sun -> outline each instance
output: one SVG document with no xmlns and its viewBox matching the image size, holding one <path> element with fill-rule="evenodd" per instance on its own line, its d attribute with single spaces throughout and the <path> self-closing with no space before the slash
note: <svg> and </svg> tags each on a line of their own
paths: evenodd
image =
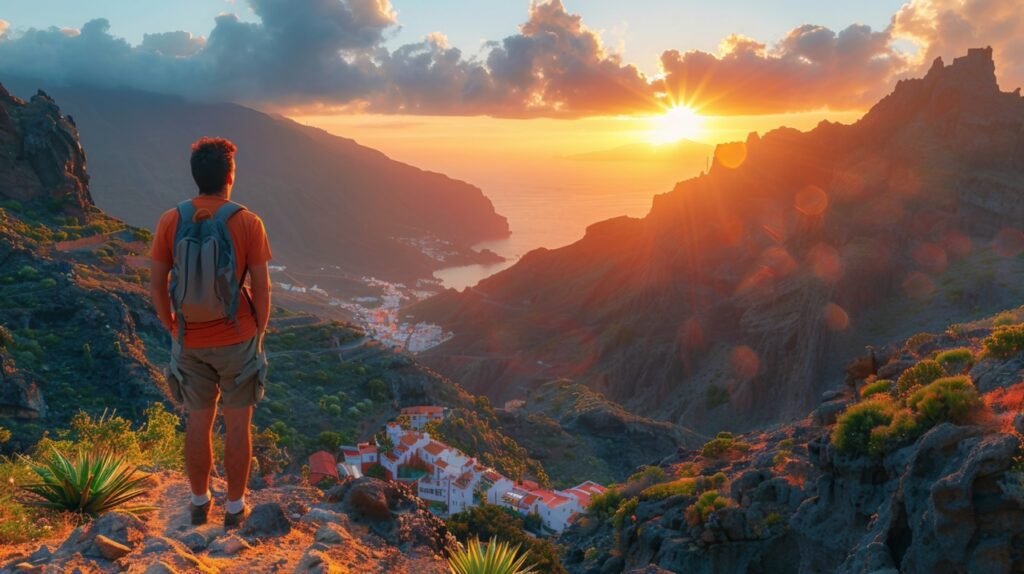
<svg viewBox="0 0 1024 574">
<path fill-rule="evenodd" d="M 668 109 L 664 115 L 651 117 L 651 128 L 648 133 L 648 137 L 651 143 L 658 144 L 673 143 L 685 139 L 692 139 L 698 137 L 702 131 L 703 118 L 691 108 L 680 105 Z"/>
</svg>

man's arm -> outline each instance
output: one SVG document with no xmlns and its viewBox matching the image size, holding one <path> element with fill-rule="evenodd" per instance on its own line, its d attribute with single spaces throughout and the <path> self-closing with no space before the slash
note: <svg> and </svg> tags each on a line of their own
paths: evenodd
<svg viewBox="0 0 1024 574">
<path fill-rule="evenodd" d="M 168 331 L 172 331 L 174 322 L 168 288 L 169 282 L 169 273 L 172 266 L 168 263 L 154 259 L 151 262 L 151 274 L 150 289 L 151 297 L 154 307 L 159 319 Z"/>
<path fill-rule="evenodd" d="M 268 261 L 258 264 L 248 266 L 248 273 L 250 277 L 258 331 L 258 336 L 259 349 L 262 350 L 262 341 L 269 321 L 271 310 L 271 284 Z"/>
</svg>

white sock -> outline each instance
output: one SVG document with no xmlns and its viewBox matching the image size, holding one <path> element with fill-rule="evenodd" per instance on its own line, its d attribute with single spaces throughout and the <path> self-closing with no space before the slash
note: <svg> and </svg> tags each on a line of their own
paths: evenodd
<svg viewBox="0 0 1024 574">
<path fill-rule="evenodd" d="M 207 503 L 211 500 L 211 494 L 209 490 L 205 494 L 199 495 L 191 494 L 191 503 L 196 506 L 201 506 Z"/>
<path fill-rule="evenodd" d="M 232 514 L 236 514 L 240 512 L 244 509 L 244 495 L 242 498 L 236 501 L 228 500 L 225 507 L 226 512 Z"/>
</svg>

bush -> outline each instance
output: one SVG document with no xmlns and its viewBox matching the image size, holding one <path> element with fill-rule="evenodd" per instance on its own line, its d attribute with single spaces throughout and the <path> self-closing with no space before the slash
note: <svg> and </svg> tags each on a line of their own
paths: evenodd
<svg viewBox="0 0 1024 574">
<path fill-rule="evenodd" d="M 40 482 L 23 485 L 24 489 L 43 499 L 38 504 L 44 507 L 96 516 L 119 507 L 132 500 L 147 493 L 149 489 L 146 485 L 149 475 L 140 473 L 124 459 L 108 451 L 104 452 L 79 450 L 76 457 L 70 459 L 56 449 L 41 463 L 32 466 Z M 150 506 L 121 507 L 120 510 L 131 513 L 143 512 L 156 509 Z"/>
<path fill-rule="evenodd" d="M 887 379 L 879 379 L 865 386 L 861 391 L 861 398 L 866 399 L 878 394 L 891 394 L 894 387 L 894 382 Z"/>
<path fill-rule="evenodd" d="M 610 488 L 605 493 L 592 496 L 587 510 L 587 512 L 600 518 L 609 518 L 617 509 L 623 500 L 623 494 L 616 488 Z"/>
<path fill-rule="evenodd" d="M 535 537 L 527 533 L 524 528 L 524 518 L 513 510 L 495 505 L 483 504 L 453 515 L 447 521 L 448 530 L 461 542 L 466 543 L 475 538 L 483 540 L 503 540 L 513 544 L 517 544 L 529 551 L 530 560 L 538 571 L 547 574 L 567 574 L 560 560 L 561 550 L 549 540 Z"/>
<path fill-rule="evenodd" d="M 473 539 L 468 542 L 465 548 L 461 547 L 450 555 L 448 562 L 451 574 L 534 574 L 538 571 L 527 565 L 528 552 L 519 553 L 520 545 L 511 546 L 507 543 L 493 540 L 484 548 L 478 539 Z"/>
<path fill-rule="evenodd" d="M 727 507 L 731 505 L 731 501 L 720 493 L 712 490 L 702 494 L 695 503 L 687 508 L 686 513 L 687 522 L 692 526 L 694 526 L 705 523 L 710 515 L 716 511 Z"/>
<path fill-rule="evenodd" d="M 948 375 L 939 363 L 933 360 L 924 360 L 919 362 L 912 367 L 903 372 L 897 381 L 896 388 L 898 396 L 904 397 L 914 389 L 929 384 L 935 380 Z"/>
<path fill-rule="evenodd" d="M 612 526 L 617 530 L 621 530 L 625 523 L 628 516 L 631 521 L 639 502 L 638 497 L 634 497 L 622 502 L 617 509 L 611 520 Z"/>
<path fill-rule="evenodd" d="M 322 431 L 318 437 L 318 443 L 325 449 L 333 452 L 337 450 L 342 443 L 342 437 L 340 433 L 329 431 Z"/>
<path fill-rule="evenodd" d="M 917 353 L 922 346 L 934 340 L 934 336 L 928 333 L 919 333 L 909 338 L 906 344 L 908 349 L 912 352 Z"/>
<path fill-rule="evenodd" d="M 697 492 L 697 480 L 692 478 L 681 478 L 673 481 L 651 486 L 640 492 L 639 499 L 646 501 L 653 500 L 651 501 L 663 500 L 673 496 L 680 495 L 691 496 Z"/>
<path fill-rule="evenodd" d="M 968 421 L 973 411 L 981 405 L 981 401 L 974 385 L 968 376 L 957 376 L 938 379 L 913 393 L 907 400 L 908 407 L 918 414 L 922 422 L 929 427 L 944 422 L 949 422 L 960 424 Z"/>
<path fill-rule="evenodd" d="M 969 368 L 973 363 L 974 358 L 971 350 L 967 348 L 955 348 L 940 353 L 936 356 L 936 360 L 948 373 L 960 372 Z"/>
<path fill-rule="evenodd" d="M 390 389 L 386 383 L 382 379 L 374 378 L 367 383 L 367 390 L 369 395 L 374 401 L 381 402 L 385 401 L 390 398 Z"/>
<path fill-rule="evenodd" d="M 908 409 L 902 409 L 894 413 L 890 424 L 872 429 L 869 440 L 868 452 L 873 456 L 879 457 L 884 455 L 901 445 L 917 438 L 923 430 L 917 415 Z"/>
<path fill-rule="evenodd" d="M 627 479 L 627 482 L 641 482 L 648 485 L 663 482 L 666 478 L 666 474 L 662 468 L 655 466 L 646 466 L 636 472 Z"/>
<path fill-rule="evenodd" d="M 864 455 L 869 453 L 871 434 L 873 429 L 891 424 L 896 408 L 891 399 L 883 395 L 877 395 L 873 399 L 852 405 L 838 417 L 836 425 L 832 435 L 832 442 L 840 452 L 849 454 Z"/>
<path fill-rule="evenodd" d="M 983 345 L 987 353 L 995 358 L 1007 359 L 1024 349 L 1024 324 L 1019 325 L 1005 326 L 996 329 L 984 340 Z"/>
<path fill-rule="evenodd" d="M 722 431 L 716 437 L 704 445 L 701 451 L 702 455 L 707 458 L 720 458 L 725 456 L 734 452 L 745 452 L 750 447 L 740 442 L 736 441 L 731 433 Z"/>
<path fill-rule="evenodd" d="M 997 327 L 1013 325 L 1019 322 L 1015 313 L 1009 311 L 1005 311 L 998 314 L 993 318 L 992 325 L 993 327 Z"/>
</svg>

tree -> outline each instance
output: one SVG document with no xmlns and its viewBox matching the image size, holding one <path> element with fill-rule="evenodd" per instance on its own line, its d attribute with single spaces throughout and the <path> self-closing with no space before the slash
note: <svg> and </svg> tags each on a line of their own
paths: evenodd
<svg viewBox="0 0 1024 574">
<path fill-rule="evenodd" d="M 374 401 L 381 402 L 388 400 L 390 397 L 390 390 L 387 384 L 382 379 L 374 378 L 367 383 L 367 388 L 369 395 Z"/>
<path fill-rule="evenodd" d="M 319 434 L 318 441 L 323 448 L 330 451 L 335 451 L 342 443 L 342 437 L 340 433 L 329 431 L 324 431 Z"/>
</svg>

